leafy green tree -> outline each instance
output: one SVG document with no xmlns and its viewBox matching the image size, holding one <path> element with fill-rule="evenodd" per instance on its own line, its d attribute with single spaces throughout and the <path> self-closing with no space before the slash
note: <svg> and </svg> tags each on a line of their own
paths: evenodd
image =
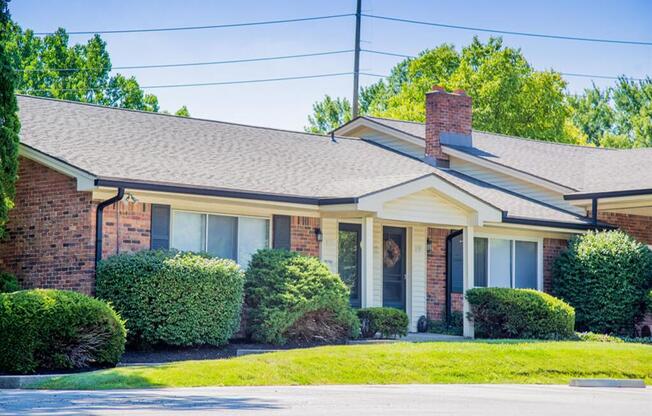
<svg viewBox="0 0 652 416">
<path fill-rule="evenodd" d="M 352 112 L 349 100 L 345 98 L 339 98 L 333 99 L 328 95 L 326 95 L 322 101 L 313 104 L 313 115 L 308 117 L 309 126 L 304 127 L 306 131 L 316 133 L 325 133 L 351 120 L 351 116 Z"/>
<path fill-rule="evenodd" d="M 425 121 L 425 93 L 435 85 L 441 85 L 450 90 L 463 89 L 474 99 L 473 122 L 475 129 L 553 141 L 578 142 L 583 136 L 569 121 L 570 110 L 566 102 L 565 82 L 558 73 L 551 71 L 534 71 L 519 49 L 504 47 L 500 38 L 490 38 L 486 44 L 475 38 L 471 44 L 458 52 L 452 44 L 444 44 L 430 50 L 423 51 L 418 57 L 405 59 L 393 68 L 389 77 L 361 91 L 361 113 L 377 116 L 416 121 Z M 325 99 L 315 104 L 313 115 L 309 117 L 310 126 L 312 131 L 325 131 L 338 125 L 351 116 L 341 111 L 327 111 L 330 102 L 338 102 L 329 97 L 329 102 Z M 314 123 L 310 121 L 319 119 L 322 123 Z"/>
<path fill-rule="evenodd" d="M 571 97 L 569 102 L 573 110 L 572 123 L 586 135 L 591 143 L 597 146 L 623 148 L 652 146 L 652 79 L 648 78 L 641 81 L 636 81 L 620 77 L 615 86 L 602 89 L 595 86 L 585 90 L 583 94 Z"/>
<path fill-rule="evenodd" d="M 180 116 L 186 117 L 190 117 L 190 113 L 188 109 L 184 104 L 182 107 L 178 109 L 175 113 L 175 115 Z"/>
<path fill-rule="evenodd" d="M 59 28 L 55 33 L 42 37 L 37 36 L 30 30 L 24 30 L 14 23 L 9 23 L 7 34 L 7 48 L 13 57 L 13 67 L 17 70 L 16 88 L 20 93 L 117 107 L 156 112 L 160 110 L 157 97 L 152 94 L 146 94 L 134 77 L 127 77 L 121 74 L 111 75 L 112 64 L 105 43 L 99 35 L 95 35 L 84 44 L 70 45 L 69 37 L 64 28 Z"/>
<path fill-rule="evenodd" d="M 16 79 L 13 69 L 12 51 L 8 47 L 8 33 L 7 29 L 11 24 L 8 6 L 8 0 L 0 0 L 0 236 L 4 235 L 4 226 L 8 219 L 8 212 L 13 206 L 13 200 L 15 196 L 15 184 L 17 177 L 20 121 L 17 114 L 18 108 L 14 90 Z"/>
</svg>

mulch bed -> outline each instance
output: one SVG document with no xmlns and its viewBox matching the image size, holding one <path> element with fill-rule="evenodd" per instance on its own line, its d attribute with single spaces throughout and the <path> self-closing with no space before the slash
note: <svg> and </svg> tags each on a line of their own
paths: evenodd
<svg viewBox="0 0 652 416">
<path fill-rule="evenodd" d="M 123 355 L 119 365 L 142 363 L 164 363 L 177 361 L 221 359 L 235 357 L 238 349 L 276 349 L 281 350 L 303 348 L 308 348 L 327 345 L 333 345 L 333 343 L 314 342 L 310 343 L 297 343 L 280 346 L 269 344 L 251 343 L 245 340 L 232 340 L 231 343 L 221 347 L 205 346 L 183 347 L 161 347 L 148 350 L 127 350 Z"/>
</svg>

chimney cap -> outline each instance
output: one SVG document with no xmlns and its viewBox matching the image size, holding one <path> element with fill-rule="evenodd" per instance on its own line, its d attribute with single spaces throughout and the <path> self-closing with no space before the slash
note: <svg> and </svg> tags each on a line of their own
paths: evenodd
<svg viewBox="0 0 652 416">
<path fill-rule="evenodd" d="M 454 92 L 454 94 L 461 95 L 467 95 L 465 90 L 463 89 L 456 89 Z"/>
</svg>

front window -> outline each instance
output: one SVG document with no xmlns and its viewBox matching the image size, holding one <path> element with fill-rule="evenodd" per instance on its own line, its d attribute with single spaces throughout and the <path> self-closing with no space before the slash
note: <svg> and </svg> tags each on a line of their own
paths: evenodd
<svg viewBox="0 0 652 416">
<path fill-rule="evenodd" d="M 476 238 L 474 242 L 475 257 L 474 262 L 474 286 L 481 287 L 529 288 L 538 289 L 538 242 L 493 238 Z"/>
<path fill-rule="evenodd" d="M 187 251 L 204 252 L 220 258 L 226 258 L 234 260 L 243 267 L 247 267 L 252 255 L 259 249 L 269 247 L 269 220 L 264 218 L 228 216 L 179 211 L 175 211 L 173 215 L 172 238 L 172 247 L 181 250 Z"/>
</svg>

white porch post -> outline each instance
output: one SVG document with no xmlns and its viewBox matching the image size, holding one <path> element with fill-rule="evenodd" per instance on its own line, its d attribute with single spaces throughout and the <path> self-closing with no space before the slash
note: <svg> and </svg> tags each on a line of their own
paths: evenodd
<svg viewBox="0 0 652 416">
<path fill-rule="evenodd" d="M 364 217 L 362 224 L 362 265 L 361 286 L 362 292 L 361 307 L 369 307 L 373 305 L 373 233 L 373 217 Z"/>
<path fill-rule="evenodd" d="M 470 306 L 465 296 L 466 295 L 466 291 L 474 286 L 474 229 L 471 225 L 463 228 L 463 292 L 464 296 L 463 305 L 463 313 L 464 317 L 463 322 L 463 335 L 466 337 L 474 337 L 474 331 L 473 322 L 467 318 L 467 313 L 470 312 Z"/>
</svg>

